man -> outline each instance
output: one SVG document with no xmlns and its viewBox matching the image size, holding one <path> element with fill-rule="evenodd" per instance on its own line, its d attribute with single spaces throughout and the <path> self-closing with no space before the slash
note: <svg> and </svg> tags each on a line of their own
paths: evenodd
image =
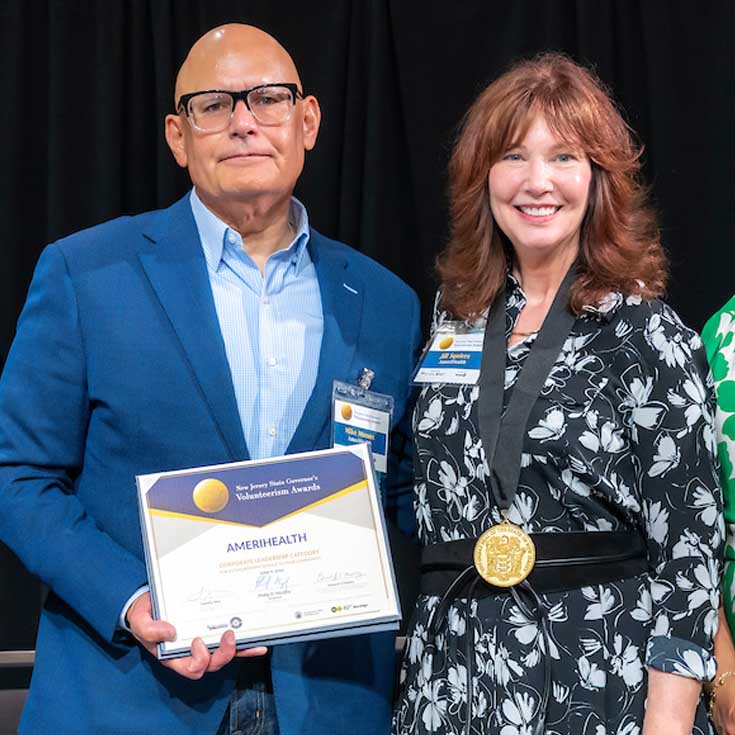
<svg viewBox="0 0 735 735">
<path fill-rule="evenodd" d="M 419 335 L 417 298 L 405 284 L 368 258 L 309 229 L 306 211 L 291 193 L 319 130 L 320 110 L 315 97 L 306 96 L 291 58 L 273 38 L 253 27 L 232 24 L 210 31 L 193 46 L 177 77 L 174 113 L 166 117 L 166 139 L 179 165 L 188 167 L 194 190 L 169 209 L 111 221 L 48 246 L 39 262 L 0 385 L 0 536 L 50 588 L 40 624 L 34 673 L 20 733 L 279 733 L 386 733 L 389 726 L 392 660 L 392 636 L 374 635 L 255 649 L 235 655 L 233 632 L 227 631 L 213 654 L 197 639 L 188 657 L 162 663 L 153 656 L 156 642 L 175 636 L 171 624 L 151 618 L 133 475 L 329 447 L 332 380 L 353 381 L 363 367 L 375 371 L 373 390 L 394 395 L 397 421 L 404 414 Z"/>
</svg>

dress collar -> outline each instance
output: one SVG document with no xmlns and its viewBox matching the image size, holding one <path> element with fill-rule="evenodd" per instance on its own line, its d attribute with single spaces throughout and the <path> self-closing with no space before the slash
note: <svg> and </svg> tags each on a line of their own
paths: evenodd
<svg viewBox="0 0 735 735">
<path fill-rule="evenodd" d="M 595 303 L 583 305 L 582 310 L 587 316 L 604 321 L 610 321 L 617 311 L 625 304 L 641 303 L 641 298 L 637 296 L 625 297 L 621 291 L 610 291 Z M 526 296 L 518 280 L 508 267 L 506 278 L 506 285 L 507 295 L 506 308 L 520 310 L 525 306 Z"/>
</svg>

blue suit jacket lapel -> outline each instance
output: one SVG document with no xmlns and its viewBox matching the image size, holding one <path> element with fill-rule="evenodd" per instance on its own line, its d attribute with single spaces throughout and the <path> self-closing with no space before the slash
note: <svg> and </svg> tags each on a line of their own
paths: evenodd
<svg viewBox="0 0 735 735">
<path fill-rule="evenodd" d="M 232 460 L 248 459 L 249 455 L 244 439 L 223 340 L 221 335 L 202 249 L 187 195 L 160 216 L 153 226 L 144 233 L 149 242 L 138 252 L 141 264 L 182 346 L 184 354 L 201 389 L 202 396 L 208 405 Z"/>
<path fill-rule="evenodd" d="M 331 419 L 331 399 L 334 379 L 352 382 L 357 378 L 351 373 L 357 370 L 353 363 L 362 310 L 364 287 L 361 279 L 349 269 L 347 260 L 337 247 L 312 230 L 309 245 L 309 251 L 317 273 L 321 296 L 324 325 L 316 384 L 288 448 L 288 453 L 307 451 L 314 449 L 324 429 L 325 423 Z"/>
</svg>

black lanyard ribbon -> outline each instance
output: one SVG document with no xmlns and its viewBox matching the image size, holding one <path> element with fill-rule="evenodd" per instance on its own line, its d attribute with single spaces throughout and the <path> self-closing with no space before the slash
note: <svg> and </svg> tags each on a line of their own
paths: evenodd
<svg viewBox="0 0 735 735">
<path fill-rule="evenodd" d="M 489 469 L 490 488 L 496 502 L 502 511 L 508 511 L 516 494 L 520 472 L 523 441 L 530 413 L 576 319 L 568 307 L 569 293 L 576 274 L 573 265 L 566 274 L 557 292 L 539 333 L 523 365 L 504 415 L 503 411 L 506 359 L 506 290 L 500 294 L 490 310 L 483 345 L 478 404 L 480 433 Z"/>
</svg>

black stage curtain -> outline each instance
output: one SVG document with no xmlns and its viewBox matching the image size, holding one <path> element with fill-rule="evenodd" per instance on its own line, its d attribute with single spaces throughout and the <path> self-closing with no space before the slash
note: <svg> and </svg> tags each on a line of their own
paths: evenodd
<svg viewBox="0 0 735 735">
<path fill-rule="evenodd" d="M 454 135 L 464 110 L 482 87 L 517 58 L 548 49 L 560 50 L 597 67 L 646 147 L 645 166 L 673 266 L 669 300 L 695 329 L 734 292 L 735 205 L 731 177 L 735 120 L 732 33 L 735 23 L 735 2 L 711 0 L 694 4 L 680 0 L 420 0 L 279 0 L 5 0 L 0 3 L 0 127 L 0 239 L 3 255 L 0 276 L 0 360 L 6 355 L 36 259 L 46 242 L 112 217 L 169 205 L 187 190 L 187 176 L 176 168 L 163 139 L 163 116 L 171 110 L 174 73 L 192 42 L 208 28 L 228 20 L 253 23 L 276 35 L 294 56 L 307 91 L 320 98 L 324 118 L 318 146 L 309 156 L 297 193 L 308 205 L 313 226 L 369 254 L 399 274 L 418 291 L 427 312 L 434 292 L 433 260 L 446 238 L 445 168 Z M 0 648 L 32 647 L 40 590 L 7 550 L 0 551 Z"/>
</svg>

